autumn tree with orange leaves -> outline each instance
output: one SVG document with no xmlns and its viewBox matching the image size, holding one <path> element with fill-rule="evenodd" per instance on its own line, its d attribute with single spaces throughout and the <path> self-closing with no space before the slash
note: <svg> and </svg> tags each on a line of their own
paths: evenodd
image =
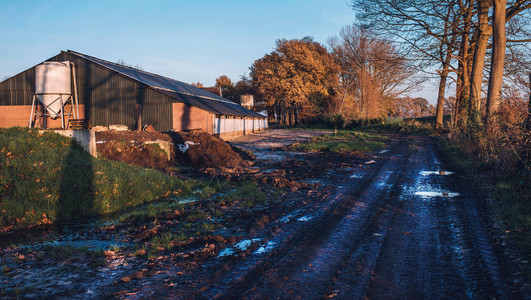
<svg viewBox="0 0 531 300">
<path fill-rule="evenodd" d="M 294 125 L 300 120 L 322 113 L 323 109 L 334 94 L 334 89 L 337 85 L 339 68 L 334 59 L 327 49 L 309 37 L 301 39 L 288 40 L 282 39 L 277 41 L 277 46 L 275 50 L 254 62 L 251 68 L 252 83 L 268 106 L 277 123 L 287 125 Z"/>
</svg>

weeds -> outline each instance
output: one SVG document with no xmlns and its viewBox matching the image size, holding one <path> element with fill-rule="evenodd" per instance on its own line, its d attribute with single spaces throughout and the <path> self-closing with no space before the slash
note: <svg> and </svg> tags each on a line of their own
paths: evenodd
<svg viewBox="0 0 531 300">
<path fill-rule="evenodd" d="M 266 200 L 265 193 L 260 190 L 255 182 L 249 181 L 242 184 L 240 188 L 228 194 L 218 198 L 218 202 L 236 203 L 240 204 L 242 207 L 249 208 L 253 207 L 257 205 L 265 203 Z"/>
<path fill-rule="evenodd" d="M 351 153 L 354 152 L 367 152 L 380 150 L 385 147 L 385 141 L 387 141 L 387 137 L 373 134 L 350 131 L 344 131 L 344 130 L 334 134 L 319 136 L 308 142 L 298 143 L 292 145 L 288 147 L 288 150 L 294 151 L 313 152 Z"/>
<path fill-rule="evenodd" d="M 374 124 L 357 127 L 356 130 L 365 132 L 378 133 L 408 134 L 419 135 L 428 135 L 433 133 L 433 125 L 427 122 L 423 123 L 413 119 L 403 120 L 404 121 L 390 123 L 380 124 Z"/>
<path fill-rule="evenodd" d="M 171 248 L 172 241 L 177 238 L 170 232 L 166 232 L 153 237 L 150 241 L 150 242 L 152 249 L 155 249 L 160 251 L 165 250 L 167 250 Z"/>
<path fill-rule="evenodd" d="M 446 154 L 454 168 L 458 170 L 469 178 L 474 178 L 474 183 L 487 189 L 495 199 L 491 208 L 501 222 L 506 233 L 515 243 L 516 248 L 526 257 L 531 256 L 531 196 L 531 174 L 526 167 L 526 160 L 518 155 L 526 152 L 523 135 L 506 138 L 506 134 L 498 134 L 482 130 L 468 133 L 453 132 L 452 139 L 440 139 Z M 531 266 L 527 265 L 524 274 L 527 282 L 531 282 Z M 507 143 L 513 143 L 513 148 Z"/>
<path fill-rule="evenodd" d="M 202 229 L 206 232 L 210 233 L 215 231 L 216 228 L 217 230 L 218 225 L 214 223 L 206 223 L 206 222 L 202 224 Z"/>
</svg>

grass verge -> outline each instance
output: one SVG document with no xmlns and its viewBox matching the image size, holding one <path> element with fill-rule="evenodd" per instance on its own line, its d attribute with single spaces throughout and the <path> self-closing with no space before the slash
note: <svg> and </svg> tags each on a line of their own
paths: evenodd
<svg viewBox="0 0 531 300">
<path fill-rule="evenodd" d="M 389 123 L 381 124 L 374 124 L 357 127 L 356 130 L 364 132 L 373 133 L 387 133 L 398 134 L 421 135 L 429 135 L 433 134 L 433 124 L 426 122 L 421 122 L 414 120 L 410 120 L 394 121 Z"/>
<path fill-rule="evenodd" d="M 119 162 L 92 158 L 73 140 L 51 132 L 40 133 L 37 129 L 15 128 L 0 129 L 0 213 L 0 232 L 23 228 L 35 225 L 74 220 L 80 218 L 106 214 L 153 201 L 162 197 L 190 194 L 201 183 L 194 181 L 184 181 L 155 170 L 138 167 Z"/>
<path fill-rule="evenodd" d="M 377 151 L 385 147 L 385 143 L 389 138 L 379 135 L 345 130 L 341 130 L 336 134 L 329 134 L 316 137 L 309 141 L 301 143 L 296 143 L 286 148 L 291 151 L 314 152 L 348 153 Z"/>
</svg>

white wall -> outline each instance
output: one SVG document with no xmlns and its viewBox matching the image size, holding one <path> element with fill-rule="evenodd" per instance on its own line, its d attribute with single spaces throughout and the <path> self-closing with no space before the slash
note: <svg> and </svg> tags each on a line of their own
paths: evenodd
<svg viewBox="0 0 531 300">
<path fill-rule="evenodd" d="M 214 116 L 214 134 L 221 134 L 235 132 L 240 132 L 244 133 L 257 132 L 262 131 L 268 128 L 267 118 L 245 118 L 225 116 Z"/>
</svg>

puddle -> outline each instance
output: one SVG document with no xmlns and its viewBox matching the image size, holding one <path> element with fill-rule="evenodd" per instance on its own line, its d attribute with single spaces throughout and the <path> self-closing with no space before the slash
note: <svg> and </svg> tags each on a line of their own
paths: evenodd
<svg viewBox="0 0 531 300">
<path fill-rule="evenodd" d="M 297 210 L 293 212 L 279 219 L 278 219 L 281 223 L 285 223 L 289 222 L 291 218 L 292 218 L 300 212 L 300 210 Z"/>
<path fill-rule="evenodd" d="M 195 198 L 189 197 L 191 198 L 188 198 L 182 199 L 177 202 L 180 204 L 186 204 L 193 203 L 197 201 L 197 199 Z"/>
<path fill-rule="evenodd" d="M 444 175 L 442 176 L 450 175 L 454 174 L 454 172 L 441 170 L 439 171 L 422 171 L 421 170 L 420 175 L 424 176 L 437 175 Z"/>
<path fill-rule="evenodd" d="M 129 243 L 116 241 L 102 240 L 78 240 L 76 241 L 56 241 L 39 243 L 28 245 L 22 246 L 19 248 L 29 248 L 39 246 L 51 246 L 72 247 L 78 249 L 85 248 L 92 251 L 105 250 L 113 248 L 121 248 L 134 245 L 133 243 Z"/>
<path fill-rule="evenodd" d="M 254 252 L 254 254 L 262 254 L 270 251 L 276 247 L 277 243 L 273 241 L 270 241 L 263 245 Z"/>
<path fill-rule="evenodd" d="M 447 192 L 443 191 L 439 192 L 431 191 L 423 191 L 419 192 L 415 192 L 415 195 L 420 196 L 423 198 L 442 197 L 448 197 L 450 198 L 460 196 L 460 194 L 459 193 L 451 192 Z"/>
<path fill-rule="evenodd" d="M 221 257 L 230 256 L 234 254 L 234 250 L 231 248 L 227 248 L 223 249 L 217 257 Z"/>
<path fill-rule="evenodd" d="M 296 220 L 300 222 L 305 222 L 310 220 L 313 219 L 313 216 L 303 216 L 301 217 L 300 217 Z"/>
<path fill-rule="evenodd" d="M 255 153 L 255 155 L 256 159 L 265 160 L 280 161 L 286 158 L 286 156 L 281 154 L 269 153 Z"/>
<path fill-rule="evenodd" d="M 253 151 L 254 156 L 255 155 L 256 159 L 263 160 L 275 161 L 279 161 L 279 162 L 291 157 L 298 156 L 303 156 L 307 155 L 307 153 L 301 152 L 296 152 L 274 151 Z"/>
<path fill-rule="evenodd" d="M 292 214 L 288 215 L 287 215 L 279 219 L 280 222 L 285 223 L 289 221 L 293 216 Z"/>
<path fill-rule="evenodd" d="M 253 239 L 243 240 L 234 245 L 234 246 L 223 249 L 217 257 L 223 257 L 232 255 L 237 251 L 245 251 L 251 244 L 255 242 L 259 242 L 261 240 L 256 238 L 257 239 Z"/>
<path fill-rule="evenodd" d="M 305 183 L 308 184 L 322 184 L 322 181 L 319 179 L 309 179 L 301 181 Z"/>
<path fill-rule="evenodd" d="M 256 239 L 258 238 L 254 239 L 250 239 L 241 241 L 235 245 L 233 246 L 236 248 L 237 248 L 241 251 L 245 251 L 252 243 L 260 241 L 260 239 Z"/>
</svg>

